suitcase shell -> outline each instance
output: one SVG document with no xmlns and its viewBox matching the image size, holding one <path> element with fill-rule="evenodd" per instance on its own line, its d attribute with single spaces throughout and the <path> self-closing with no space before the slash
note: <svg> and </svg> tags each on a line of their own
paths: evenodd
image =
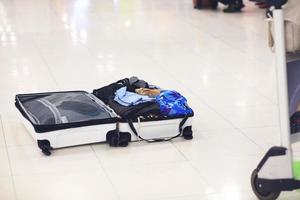
<svg viewBox="0 0 300 200">
<path fill-rule="evenodd" d="M 90 121 L 79 122 L 68 124 L 62 124 L 46 127 L 35 125 L 30 120 L 19 98 L 23 94 L 16 95 L 16 106 L 20 112 L 21 119 L 25 127 L 32 137 L 36 140 L 39 147 L 45 155 L 50 155 L 52 149 L 88 144 L 106 142 L 108 133 L 117 130 L 121 133 L 126 133 L 131 135 L 131 140 L 126 142 L 141 140 L 142 137 L 145 140 L 167 140 L 172 139 L 178 136 L 182 136 L 186 139 L 192 139 L 192 119 L 193 115 L 187 116 L 183 124 L 183 117 L 170 117 L 162 119 L 150 120 L 137 120 L 132 123 L 137 133 L 134 132 L 126 120 L 117 117 L 106 120 Z M 46 93 L 24 94 L 25 95 L 32 95 L 32 96 L 44 94 L 65 93 L 63 92 L 50 92 Z M 82 91 L 65 91 L 68 92 L 88 92 Z M 106 109 L 111 109 L 108 105 Z"/>
<path fill-rule="evenodd" d="M 43 141 L 48 140 L 54 149 L 59 148 L 75 146 L 86 144 L 106 142 L 106 134 L 116 128 L 116 123 L 102 124 L 63 129 L 52 131 L 40 133 L 36 132 L 34 128 L 30 122 L 25 118 L 21 115 L 20 117 L 25 127 L 32 137 L 37 141 Z M 155 121 L 139 122 L 135 122 L 133 123 L 140 136 L 146 139 L 159 138 L 168 138 L 172 137 L 178 133 L 179 129 L 179 125 L 183 118 L 179 118 L 177 119 L 172 119 Z M 134 133 L 127 122 L 121 122 L 119 125 L 120 132 L 125 132 L 130 133 L 132 137 L 131 141 L 136 141 L 141 140 Z M 182 128 L 182 133 L 188 128 L 192 126 L 192 116 L 190 116 Z"/>
<path fill-rule="evenodd" d="M 95 143 L 106 142 L 106 134 L 110 131 L 115 129 L 116 127 L 115 123 L 105 124 L 101 124 L 89 126 L 84 126 L 80 127 L 63 129 L 52 131 L 40 133 L 36 132 L 31 123 L 25 118 L 21 116 L 22 121 L 25 127 L 32 137 L 39 143 L 43 143 L 43 141 L 49 141 L 51 148 L 52 149 L 75 146 L 79 145 Z"/>
<path fill-rule="evenodd" d="M 192 116 L 190 116 L 184 124 L 181 131 L 179 127 L 181 122 L 182 122 L 182 118 L 160 120 L 154 121 L 134 122 L 133 124 L 139 136 L 143 138 L 143 139 L 150 140 L 154 138 L 158 139 L 171 138 L 175 136 L 181 132 L 182 136 L 185 131 L 189 131 L 189 130 L 192 126 Z M 127 122 L 122 122 L 124 123 L 120 123 L 120 132 L 127 132 L 131 134 L 133 142 L 134 141 L 141 140 L 132 130 Z"/>
</svg>

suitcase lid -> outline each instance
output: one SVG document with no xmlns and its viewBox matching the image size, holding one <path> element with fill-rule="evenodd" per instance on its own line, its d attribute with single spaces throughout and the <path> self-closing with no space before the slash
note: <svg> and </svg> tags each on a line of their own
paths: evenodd
<svg viewBox="0 0 300 200">
<path fill-rule="evenodd" d="M 79 127 L 93 125 L 113 123 L 117 122 L 119 119 L 115 112 L 107 106 L 100 100 L 93 95 L 83 91 L 64 91 L 62 92 L 50 92 L 44 93 L 22 94 L 16 95 L 15 102 L 16 106 L 21 113 L 33 126 L 36 132 L 40 133 L 58 130 L 62 129 Z"/>
</svg>

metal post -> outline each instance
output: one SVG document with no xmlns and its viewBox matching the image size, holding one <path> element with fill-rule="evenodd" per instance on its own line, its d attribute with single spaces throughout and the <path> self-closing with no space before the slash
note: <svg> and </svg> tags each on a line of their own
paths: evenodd
<svg viewBox="0 0 300 200">
<path fill-rule="evenodd" d="M 289 108 L 288 97 L 287 74 L 286 49 L 285 46 L 285 32 L 284 34 L 285 29 L 284 22 L 283 13 L 282 9 L 276 9 L 273 11 L 274 25 L 274 34 L 276 59 L 277 83 L 277 87 L 278 99 L 280 127 L 281 146 L 286 147 L 287 149 L 287 155 L 290 161 L 290 165 L 291 175 L 292 177 L 292 155 L 291 146 L 290 131 Z"/>
</svg>

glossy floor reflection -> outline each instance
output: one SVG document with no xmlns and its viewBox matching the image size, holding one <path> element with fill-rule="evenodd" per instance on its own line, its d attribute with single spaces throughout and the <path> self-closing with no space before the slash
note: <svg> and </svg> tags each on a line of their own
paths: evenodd
<svg viewBox="0 0 300 200">
<path fill-rule="evenodd" d="M 249 181 L 251 172 L 269 147 L 279 143 L 278 117 L 275 84 L 275 71 L 273 66 L 272 55 L 267 46 L 265 20 L 265 13 L 248 3 L 243 13 L 235 14 L 224 14 L 220 11 L 198 10 L 192 9 L 192 0 L 13 0 L 0 0 L 0 181 L 0 200 L 56 200 L 60 199 L 87 200 L 99 199 L 112 200 L 255 200 Z M 14 94 L 19 93 L 81 89 L 89 91 L 124 77 L 135 75 L 168 89 L 178 90 L 187 97 L 196 114 L 194 121 L 194 131 L 195 137 L 193 141 L 185 141 L 178 139 L 171 142 L 157 144 L 133 143 L 127 148 L 110 148 L 104 144 L 89 145 L 58 150 L 50 157 L 43 156 L 21 123 L 14 106 Z M 282 193 L 281 199 L 300 199 L 300 192 Z"/>
</svg>

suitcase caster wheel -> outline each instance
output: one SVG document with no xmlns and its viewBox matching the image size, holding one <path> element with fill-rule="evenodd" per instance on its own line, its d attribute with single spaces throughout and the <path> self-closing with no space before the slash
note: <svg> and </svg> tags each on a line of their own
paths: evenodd
<svg viewBox="0 0 300 200">
<path fill-rule="evenodd" d="M 106 142 L 110 145 L 108 146 L 114 147 L 118 147 L 119 141 L 119 137 L 118 133 L 114 130 L 110 131 L 106 134 Z"/>
<path fill-rule="evenodd" d="M 49 150 L 45 149 L 41 151 L 43 152 L 42 153 L 47 156 L 50 156 L 51 154 L 51 152 Z"/>
<path fill-rule="evenodd" d="M 192 140 L 193 139 L 193 135 L 192 126 L 188 126 L 184 128 L 182 134 L 183 138 L 187 140 Z"/>
<path fill-rule="evenodd" d="M 106 140 L 112 148 L 113 147 L 127 147 L 129 143 L 131 140 L 131 134 L 127 132 L 118 132 L 114 130 L 113 131 L 109 131 L 106 136 Z"/>
<path fill-rule="evenodd" d="M 257 181 L 257 177 L 258 171 L 256 169 L 252 172 L 251 179 L 251 184 L 253 192 L 254 192 L 258 199 L 263 200 L 275 200 L 279 197 L 280 193 L 280 191 L 278 192 L 273 192 L 263 191 L 260 187 L 260 186 Z"/>
<path fill-rule="evenodd" d="M 50 156 L 51 154 L 50 150 L 52 150 L 52 148 L 49 141 L 47 140 L 38 140 L 38 146 L 42 151 L 43 154 L 47 156 Z"/>
<path fill-rule="evenodd" d="M 120 132 L 119 145 L 121 147 L 126 147 L 128 146 L 130 141 L 131 141 L 131 134 L 127 132 Z"/>
<path fill-rule="evenodd" d="M 120 142 L 119 145 L 121 147 L 126 147 L 130 144 L 129 143 L 128 141 L 124 142 Z"/>
</svg>

